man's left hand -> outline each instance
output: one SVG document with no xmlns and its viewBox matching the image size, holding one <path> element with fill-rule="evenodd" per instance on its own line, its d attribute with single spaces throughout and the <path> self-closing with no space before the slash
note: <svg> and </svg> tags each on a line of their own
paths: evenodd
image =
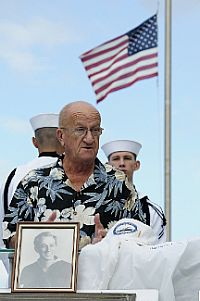
<svg viewBox="0 0 200 301">
<path fill-rule="evenodd" d="M 104 238 L 106 234 L 106 231 L 103 226 L 100 220 L 100 216 L 99 213 L 97 213 L 94 218 L 95 226 L 95 236 L 92 241 L 92 244 L 94 244 L 101 241 L 103 237 Z"/>
</svg>

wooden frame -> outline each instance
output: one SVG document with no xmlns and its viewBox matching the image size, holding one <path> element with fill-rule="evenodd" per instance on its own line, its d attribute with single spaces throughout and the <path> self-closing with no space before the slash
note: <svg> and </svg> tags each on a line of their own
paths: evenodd
<svg viewBox="0 0 200 301">
<path fill-rule="evenodd" d="M 77 277 L 78 255 L 79 233 L 79 223 L 46 222 L 18 222 L 17 227 L 16 238 L 17 236 L 12 275 L 11 292 L 75 292 L 76 290 Z"/>
</svg>

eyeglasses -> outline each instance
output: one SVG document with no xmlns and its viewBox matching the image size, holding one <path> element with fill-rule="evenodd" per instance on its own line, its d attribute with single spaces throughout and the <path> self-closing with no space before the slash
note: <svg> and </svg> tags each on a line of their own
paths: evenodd
<svg viewBox="0 0 200 301">
<path fill-rule="evenodd" d="M 99 137 L 102 133 L 104 129 L 100 127 L 96 127 L 89 129 L 85 127 L 69 128 L 61 127 L 61 129 L 68 130 L 72 132 L 75 136 L 80 137 L 85 137 L 87 135 L 88 131 L 90 131 L 93 137 Z"/>
</svg>

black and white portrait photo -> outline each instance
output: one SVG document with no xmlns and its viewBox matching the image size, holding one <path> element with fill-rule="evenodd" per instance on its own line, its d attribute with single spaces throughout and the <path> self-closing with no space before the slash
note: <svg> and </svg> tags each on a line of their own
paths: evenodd
<svg viewBox="0 0 200 301">
<path fill-rule="evenodd" d="M 34 248 L 38 255 L 38 259 L 33 263 L 23 268 L 20 279 L 20 283 L 21 287 L 70 287 L 71 275 L 71 263 L 68 262 L 61 259 L 56 255 L 57 243 L 57 236 L 48 231 L 39 234 L 35 237 L 34 242 Z"/>
<path fill-rule="evenodd" d="M 67 229 L 65 223 L 51 223 L 50 225 L 46 223 L 34 223 L 37 227 L 32 227 L 32 225 L 23 223 L 18 231 L 18 246 L 15 261 L 15 271 L 13 285 L 13 289 L 21 290 L 52 291 L 52 290 L 59 291 L 73 291 L 76 285 L 77 261 L 77 234 L 73 225 L 74 224 L 67 224 Z"/>
</svg>

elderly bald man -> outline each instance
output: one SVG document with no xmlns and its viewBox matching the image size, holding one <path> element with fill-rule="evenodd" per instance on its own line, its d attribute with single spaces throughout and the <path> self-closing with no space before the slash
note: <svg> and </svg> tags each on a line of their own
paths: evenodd
<svg viewBox="0 0 200 301">
<path fill-rule="evenodd" d="M 101 117 L 99 112 L 95 107 L 88 103 L 83 101 L 78 101 L 67 104 L 61 111 L 59 117 L 59 127 L 57 130 L 57 136 L 64 149 L 64 158 L 60 159 L 54 164 L 48 167 L 34 170 L 21 181 L 11 202 L 11 206 L 4 220 L 4 239 L 12 247 L 15 239 L 16 225 L 18 221 L 58 221 L 67 222 L 71 221 L 80 223 L 80 248 L 89 243 L 93 242 L 97 242 L 105 236 L 107 230 L 120 219 L 124 217 L 132 217 L 139 216 L 135 204 L 137 197 L 137 193 L 127 180 L 124 173 L 115 170 L 109 165 L 103 165 L 97 157 L 100 137 L 103 131 L 101 124 Z"/>
</svg>

